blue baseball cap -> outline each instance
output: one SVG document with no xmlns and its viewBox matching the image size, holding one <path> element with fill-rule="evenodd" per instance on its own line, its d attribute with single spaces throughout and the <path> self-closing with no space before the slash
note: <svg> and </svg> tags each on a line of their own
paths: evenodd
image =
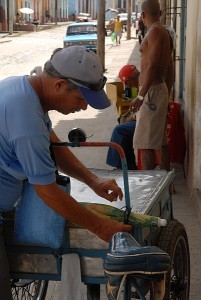
<svg viewBox="0 0 201 300">
<path fill-rule="evenodd" d="M 51 59 L 52 66 L 54 67 L 57 72 L 61 74 L 64 78 L 77 85 L 82 95 L 88 104 L 92 107 L 96 109 L 104 109 L 110 106 L 111 103 L 106 94 L 104 88 L 107 78 L 103 74 L 103 69 L 101 64 L 97 56 L 94 52 L 89 50 L 83 46 L 71 46 L 69 47 L 63 48 L 55 53 Z"/>
</svg>

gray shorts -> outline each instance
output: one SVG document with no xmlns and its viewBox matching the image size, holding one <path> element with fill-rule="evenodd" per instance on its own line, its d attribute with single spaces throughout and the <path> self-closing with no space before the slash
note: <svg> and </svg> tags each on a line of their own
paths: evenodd
<svg viewBox="0 0 201 300">
<path fill-rule="evenodd" d="M 136 115 L 136 121 L 137 119 L 136 125 L 133 142 L 134 149 L 160 149 L 162 145 L 167 145 L 166 129 L 166 125 L 168 108 L 168 91 L 167 87 L 165 83 L 155 85 L 151 86 L 145 97 L 144 101 L 142 105 Z M 149 104 L 156 104 L 156 110 L 151 110 Z"/>
<path fill-rule="evenodd" d="M 122 37 L 122 31 L 115 31 L 116 36 L 121 37 Z"/>
</svg>

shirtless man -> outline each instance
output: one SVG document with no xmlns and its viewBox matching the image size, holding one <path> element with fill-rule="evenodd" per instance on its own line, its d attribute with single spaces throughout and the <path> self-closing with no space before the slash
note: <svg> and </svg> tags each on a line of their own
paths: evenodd
<svg viewBox="0 0 201 300">
<path fill-rule="evenodd" d="M 130 111 L 134 113 L 137 112 L 137 123 L 134 136 L 134 149 L 141 149 L 141 160 L 143 169 L 154 169 L 155 156 L 153 151 L 156 149 L 161 151 L 160 168 L 163 169 L 169 170 L 169 158 L 167 142 L 165 131 L 168 106 L 168 89 L 166 83 L 166 74 L 170 65 L 171 59 L 171 52 L 170 37 L 168 31 L 160 22 L 160 15 L 161 15 L 159 2 L 156 0 L 145 0 L 142 4 L 142 19 L 148 31 L 140 46 L 141 58 L 141 71 L 139 80 L 140 88 L 138 96 L 131 102 Z"/>
</svg>

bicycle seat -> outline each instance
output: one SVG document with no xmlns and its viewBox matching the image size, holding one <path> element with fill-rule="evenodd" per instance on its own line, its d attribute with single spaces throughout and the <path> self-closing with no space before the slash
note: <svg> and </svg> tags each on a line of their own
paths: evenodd
<svg viewBox="0 0 201 300">
<path fill-rule="evenodd" d="M 111 300 L 118 299 L 123 286 L 125 280 L 128 275 L 132 275 L 136 276 L 144 274 L 148 276 L 153 275 L 166 274 L 170 268 L 170 256 L 159 248 L 155 246 L 148 246 L 142 247 L 134 238 L 131 234 L 124 232 L 117 232 L 113 237 L 110 243 L 110 247 L 104 262 L 104 267 L 105 275 L 107 283 L 106 287 L 108 299 Z"/>
</svg>

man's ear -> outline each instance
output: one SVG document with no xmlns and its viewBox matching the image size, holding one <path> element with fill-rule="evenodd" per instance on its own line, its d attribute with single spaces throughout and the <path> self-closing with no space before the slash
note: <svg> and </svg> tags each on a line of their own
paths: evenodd
<svg viewBox="0 0 201 300">
<path fill-rule="evenodd" d="M 57 79 L 54 83 L 56 90 L 58 90 L 64 87 L 64 85 L 65 87 L 67 83 L 65 79 Z"/>
</svg>

